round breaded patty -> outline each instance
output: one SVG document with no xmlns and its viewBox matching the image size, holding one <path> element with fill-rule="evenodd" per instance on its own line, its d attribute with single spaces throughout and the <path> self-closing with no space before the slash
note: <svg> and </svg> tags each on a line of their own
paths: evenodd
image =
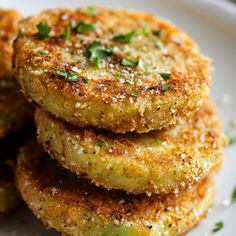
<svg viewBox="0 0 236 236">
<path fill-rule="evenodd" d="M 12 55 L 13 51 L 12 44 L 14 39 L 15 39 L 17 32 L 17 25 L 21 18 L 21 16 L 18 12 L 14 10 L 10 10 L 0 9 L 0 79 L 9 79 L 13 77 L 12 62 Z"/>
<path fill-rule="evenodd" d="M 222 161 L 222 149 L 227 142 L 214 106 L 209 100 L 195 115 L 192 119 L 170 130 L 163 132 L 154 131 L 146 134 L 137 134 L 133 133 L 121 134 L 116 134 L 105 131 L 90 129 L 82 129 L 76 128 L 56 118 L 41 108 L 37 108 L 35 116 L 39 142 L 42 143 L 45 149 L 52 157 L 56 159 L 65 167 L 80 175 L 90 179 L 97 185 L 110 189 L 120 189 L 137 194 L 146 192 L 149 193 L 167 193 L 177 191 L 188 187 L 202 179 L 208 175 L 218 167 Z"/>
<path fill-rule="evenodd" d="M 16 173 L 16 179 L 18 188 L 24 200 L 37 217 L 41 219 L 46 225 L 71 236 L 102 236 L 106 235 L 113 236 L 129 236 L 168 235 L 172 236 L 181 235 L 188 230 L 195 226 L 207 212 L 208 208 L 212 205 L 214 196 L 214 189 L 211 180 L 206 180 L 200 184 L 188 190 L 181 192 L 177 195 L 172 194 L 167 196 L 155 195 L 149 197 L 146 195 L 128 195 L 120 191 L 110 191 L 94 186 L 85 179 L 79 178 L 75 175 L 57 165 L 57 163 L 47 156 L 37 144 L 32 142 L 26 145 L 19 156 Z"/>
<path fill-rule="evenodd" d="M 0 80 L 0 138 L 3 138 L 10 133 L 16 132 L 17 131 L 21 129 L 32 119 L 33 115 L 33 109 L 31 105 L 27 102 L 25 98 L 20 91 L 19 85 L 13 80 Z"/>
<path fill-rule="evenodd" d="M 196 45 L 189 36 L 169 23 L 149 14 L 134 11 L 99 8 L 92 10 L 80 9 L 74 10 L 62 9 L 45 11 L 38 15 L 30 17 L 22 21 L 19 26 L 19 34 L 15 43 L 14 63 L 16 74 L 26 96 L 31 98 L 51 113 L 79 127 L 92 126 L 122 133 L 129 131 L 144 132 L 163 129 L 175 124 L 181 120 L 191 116 L 201 105 L 208 94 L 210 85 L 210 61 L 201 55 Z"/>
</svg>

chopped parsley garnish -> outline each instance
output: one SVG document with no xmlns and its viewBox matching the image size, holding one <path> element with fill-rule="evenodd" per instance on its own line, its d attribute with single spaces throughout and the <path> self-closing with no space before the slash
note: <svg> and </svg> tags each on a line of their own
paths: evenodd
<svg viewBox="0 0 236 236">
<path fill-rule="evenodd" d="M 159 36 L 160 36 L 162 31 L 160 30 L 154 30 L 153 33 L 154 35 Z"/>
<path fill-rule="evenodd" d="M 92 6 L 88 6 L 87 9 L 87 13 L 88 11 L 89 15 L 93 16 L 97 16 L 98 14 L 98 12 L 96 8 Z"/>
<path fill-rule="evenodd" d="M 75 74 L 71 73 L 67 73 L 67 79 L 70 81 L 75 82 L 77 82 L 81 79 Z"/>
<path fill-rule="evenodd" d="M 149 35 L 148 34 L 148 27 L 147 26 L 143 26 L 142 30 L 142 34 L 145 36 Z"/>
<path fill-rule="evenodd" d="M 67 26 L 65 32 L 61 35 L 63 36 L 61 36 L 63 40 L 68 40 L 69 37 L 71 33 L 71 26 Z"/>
<path fill-rule="evenodd" d="M 163 141 L 161 139 L 157 138 L 156 141 L 158 145 L 162 144 Z"/>
<path fill-rule="evenodd" d="M 101 67 L 100 66 L 100 60 L 97 58 L 93 58 L 95 59 L 91 59 L 92 64 L 97 68 Z"/>
<path fill-rule="evenodd" d="M 171 73 L 167 72 L 163 73 L 160 73 L 160 75 L 162 78 L 162 79 L 166 81 L 170 79 L 170 77 Z"/>
<path fill-rule="evenodd" d="M 155 46 L 160 49 L 162 49 L 164 46 L 163 42 L 161 40 L 157 40 L 156 42 L 155 40 Z"/>
<path fill-rule="evenodd" d="M 117 72 L 116 76 L 117 75 L 119 77 L 125 77 L 125 73 L 123 72 Z"/>
<path fill-rule="evenodd" d="M 57 74 L 63 77 L 72 82 L 77 82 L 81 79 L 75 74 L 71 73 L 63 72 L 58 69 L 56 71 Z"/>
<path fill-rule="evenodd" d="M 235 187 L 231 196 L 231 203 L 236 203 L 236 187 Z"/>
<path fill-rule="evenodd" d="M 116 42 L 125 43 L 129 43 L 133 42 L 136 38 L 137 36 L 137 32 L 134 30 L 130 31 L 129 33 L 125 34 L 121 34 L 117 35 L 113 38 Z"/>
<path fill-rule="evenodd" d="M 99 139 L 98 141 L 97 139 L 97 146 L 102 147 L 103 143 L 103 141 Z"/>
<path fill-rule="evenodd" d="M 87 79 L 84 77 L 82 77 L 82 81 L 86 84 L 88 83 L 88 79 Z"/>
<path fill-rule="evenodd" d="M 230 137 L 229 140 L 229 145 L 232 145 L 236 143 L 236 137 Z"/>
<path fill-rule="evenodd" d="M 138 66 L 139 61 L 126 58 L 124 59 L 122 59 L 121 64 L 121 65 L 125 66 L 136 67 Z"/>
<path fill-rule="evenodd" d="M 162 87 L 162 91 L 165 92 L 172 88 L 172 85 L 170 84 L 163 84 Z"/>
<path fill-rule="evenodd" d="M 142 30 L 141 31 L 142 35 L 147 36 L 148 34 L 148 33 L 150 26 L 147 22 L 142 20 L 141 22 L 140 20 L 140 25 L 142 26 Z"/>
<path fill-rule="evenodd" d="M 220 222 L 215 223 L 215 226 L 213 230 L 211 231 L 214 233 L 215 233 L 221 230 L 222 228 L 223 230 L 224 224 L 222 221 L 218 221 Z"/>
<path fill-rule="evenodd" d="M 46 23 L 40 22 L 37 26 L 38 31 L 38 35 L 37 33 L 39 39 L 42 40 L 43 40 L 49 37 L 49 33 L 51 32 L 51 27 L 48 27 L 50 26 Z"/>
<path fill-rule="evenodd" d="M 149 24 L 144 21 L 141 21 L 142 29 L 142 31 L 141 31 L 144 36 L 147 36 L 148 35 L 149 25 Z"/>
<path fill-rule="evenodd" d="M 86 33 L 92 31 L 94 31 L 96 29 L 96 25 L 94 24 L 89 24 L 82 21 L 81 22 L 80 21 L 76 27 L 76 32 L 81 33 Z"/>
<path fill-rule="evenodd" d="M 89 47 L 86 53 L 86 57 L 97 67 L 99 67 L 100 63 L 101 60 L 105 60 L 106 59 L 113 54 L 112 49 L 110 48 L 106 48 L 102 46 L 100 42 L 95 42 Z"/>
<path fill-rule="evenodd" d="M 132 95 L 130 96 L 137 97 L 139 96 L 138 92 L 134 92 L 130 94 Z"/>
<path fill-rule="evenodd" d="M 46 50 L 38 50 L 37 53 L 41 55 L 47 55 L 49 52 Z"/>
<path fill-rule="evenodd" d="M 56 69 L 56 73 L 61 76 L 67 78 L 67 73 L 65 72 L 60 71 L 62 70 Z"/>
</svg>

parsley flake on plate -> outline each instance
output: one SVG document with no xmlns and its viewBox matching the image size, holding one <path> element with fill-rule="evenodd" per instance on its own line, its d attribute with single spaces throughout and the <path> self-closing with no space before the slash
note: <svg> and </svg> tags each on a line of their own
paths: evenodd
<svg viewBox="0 0 236 236">
<path fill-rule="evenodd" d="M 236 143 L 236 137 L 230 137 L 229 140 L 229 145 L 232 145 Z"/>
<path fill-rule="evenodd" d="M 231 203 L 236 203 L 236 187 L 235 187 L 232 193 L 231 198 Z"/>
<path fill-rule="evenodd" d="M 218 221 L 220 222 L 215 223 L 215 226 L 213 230 L 211 231 L 214 233 L 215 233 L 223 229 L 224 225 L 223 221 Z"/>
</svg>

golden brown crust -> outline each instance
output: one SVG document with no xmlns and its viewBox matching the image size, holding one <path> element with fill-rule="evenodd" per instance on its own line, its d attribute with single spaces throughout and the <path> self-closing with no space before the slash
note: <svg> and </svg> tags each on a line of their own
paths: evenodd
<svg viewBox="0 0 236 236">
<path fill-rule="evenodd" d="M 35 214 L 40 218 L 50 227 L 56 228 L 59 231 L 69 235 L 83 236 L 102 235 L 111 233 L 111 235 L 137 235 L 144 236 L 162 234 L 167 231 L 167 235 L 180 235 L 187 230 L 193 227 L 205 214 L 212 203 L 214 192 L 211 180 L 208 179 L 197 185 L 191 189 L 181 192 L 177 195 L 172 194 L 163 196 L 159 195 L 153 195 L 149 197 L 146 195 L 128 195 L 120 191 L 110 191 L 94 186 L 84 179 L 80 178 L 57 165 L 57 163 L 49 158 L 36 143 L 30 142 L 22 151 L 18 160 L 16 175 L 17 185 L 23 198 Z"/>
<path fill-rule="evenodd" d="M 35 117 L 36 125 L 38 129 L 38 139 L 43 145 L 46 152 L 56 159 L 66 168 L 93 181 L 97 185 L 110 189 L 120 189 L 137 194 L 144 193 L 164 193 L 175 192 L 181 189 L 185 189 L 198 182 L 216 170 L 222 162 L 222 150 L 226 142 L 216 110 L 212 103 L 209 100 L 194 116 L 193 118 L 174 128 L 164 132 L 152 132 L 145 134 L 125 133 L 127 134 L 116 134 L 102 130 L 96 130 L 91 128 L 83 129 L 76 128 L 56 118 L 41 108 L 36 109 Z"/>
<path fill-rule="evenodd" d="M 32 105 L 28 103 L 23 95 L 20 91 L 19 85 L 13 80 L 0 80 L 0 138 L 4 138 L 7 135 L 11 133 L 19 131 L 21 129 L 27 125 L 32 118 L 33 116 L 33 109 Z"/>
<path fill-rule="evenodd" d="M 124 10 L 98 9 L 99 13 L 96 17 L 89 15 L 86 10 L 80 9 L 74 10 L 61 9 L 45 11 L 39 15 L 21 21 L 19 28 L 20 33 L 15 43 L 15 51 L 14 60 L 16 75 L 26 96 L 30 97 L 50 112 L 79 127 L 92 126 L 108 129 L 114 132 L 124 133 L 128 131 L 147 132 L 154 129 L 163 129 L 175 124 L 184 118 L 191 116 L 201 105 L 208 94 L 210 85 L 210 71 L 209 60 L 201 56 L 194 42 L 182 31 L 156 17 L 145 13 Z M 113 54 L 101 62 L 100 68 L 95 68 L 91 62 L 86 56 L 89 48 L 96 41 L 100 41 L 104 47 L 113 49 Z M 72 20 L 78 23 L 82 21 L 96 24 L 96 30 L 86 33 L 71 33 L 68 40 L 63 40 L 61 37 Z M 133 43 L 118 43 L 113 38 L 118 34 L 125 34 L 136 29 L 137 36 Z M 40 40 L 37 34 L 37 25 L 41 22 L 46 22 L 52 29 L 48 39 Z M 78 82 L 71 82 L 62 76 L 58 74 L 58 69 L 62 72 L 71 73 L 81 78 Z M 128 59 L 139 60 L 139 67 L 122 66 L 122 59 Z M 161 77 L 161 73 L 171 72 L 170 78 L 166 81 Z M 159 40 L 164 44 L 160 50 L 155 44 Z M 152 33 L 159 30 L 161 32 L 159 36 Z M 43 56 L 39 51 L 47 52 Z M 143 24 L 147 25 L 143 34 L 144 28 Z"/>
<path fill-rule="evenodd" d="M 8 10 L 0 9 L 0 79 L 6 79 L 11 78 L 13 77 L 12 62 L 12 57 L 13 51 L 12 44 L 14 39 L 15 39 L 17 32 L 17 25 L 21 18 L 21 16 L 17 11 L 13 10 Z"/>
</svg>

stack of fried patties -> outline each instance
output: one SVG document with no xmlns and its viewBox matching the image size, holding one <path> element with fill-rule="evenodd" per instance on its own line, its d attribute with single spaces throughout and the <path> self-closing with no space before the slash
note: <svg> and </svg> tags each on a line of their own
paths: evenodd
<svg viewBox="0 0 236 236">
<path fill-rule="evenodd" d="M 32 140 L 22 149 L 17 166 L 17 184 L 23 198 L 33 212 L 48 226 L 56 229 L 66 235 L 181 235 L 197 224 L 213 203 L 214 189 L 211 176 L 222 163 L 222 150 L 225 140 L 214 106 L 208 97 L 211 79 L 209 60 L 200 54 L 195 43 L 182 31 L 156 17 L 140 12 L 89 7 L 85 9 L 69 10 L 65 9 L 49 10 L 38 15 L 27 18 L 20 23 L 18 37 L 15 43 L 15 52 L 14 63 L 17 77 L 26 96 L 38 105 L 35 116 L 39 144 Z"/>
<path fill-rule="evenodd" d="M 20 89 L 13 75 L 12 63 L 12 57 L 13 49 L 12 44 L 17 32 L 17 26 L 18 22 L 21 18 L 20 14 L 13 10 L 6 10 L 0 9 L 0 215 L 8 213 L 17 207 L 21 201 L 13 182 L 14 177 L 15 161 L 18 151 L 18 147 L 21 145 L 25 135 L 19 132 L 29 123 L 28 121 L 34 116 L 31 108 L 22 94 L 21 95 Z"/>
</svg>

